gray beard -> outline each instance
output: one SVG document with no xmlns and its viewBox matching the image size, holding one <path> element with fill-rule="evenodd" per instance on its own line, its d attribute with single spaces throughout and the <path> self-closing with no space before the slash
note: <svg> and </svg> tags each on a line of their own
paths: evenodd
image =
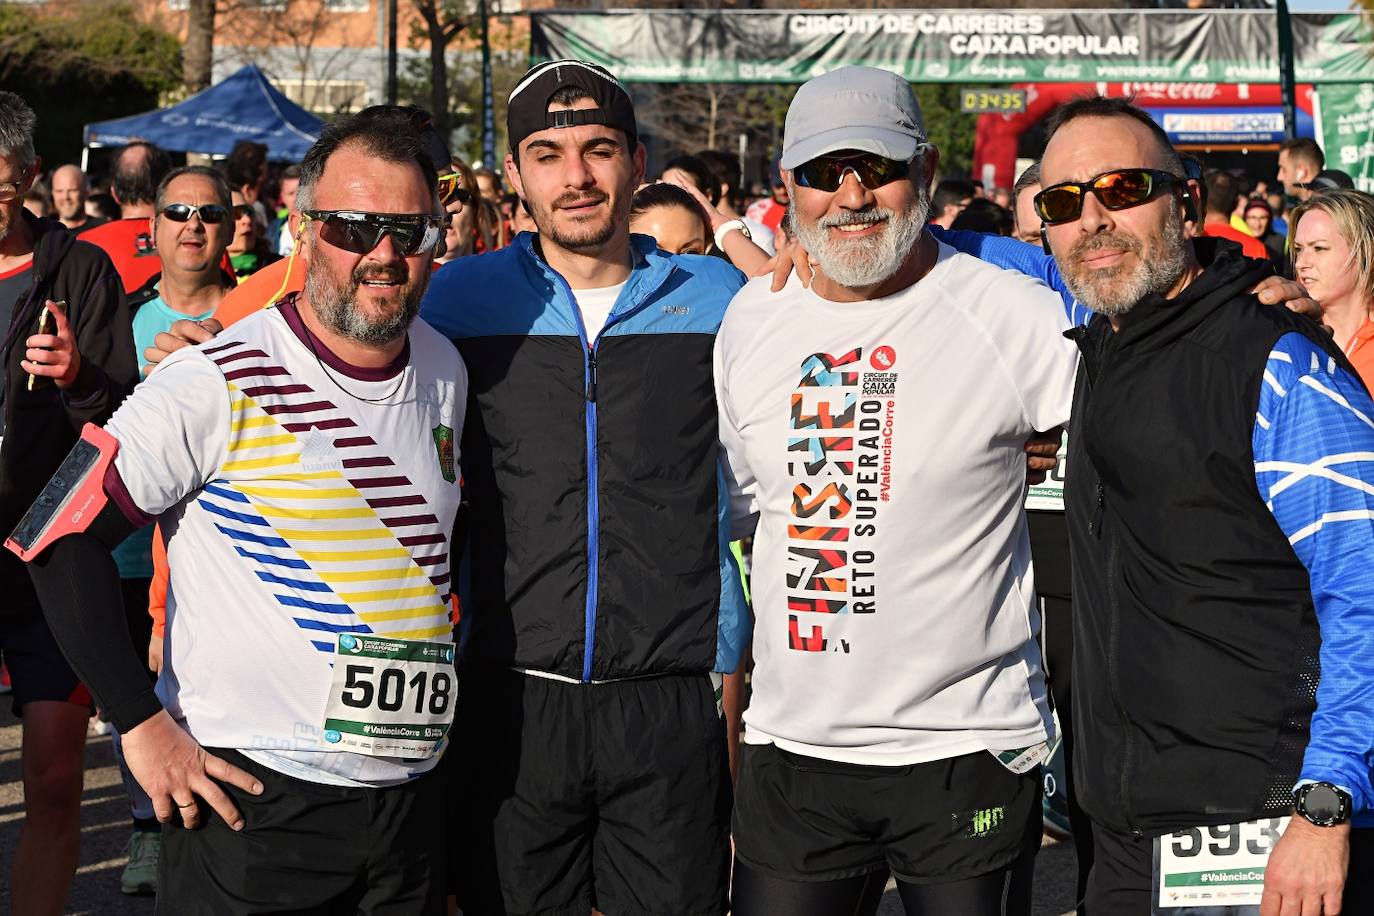
<svg viewBox="0 0 1374 916">
<path fill-rule="evenodd" d="M 798 215 L 794 197 L 788 208 L 791 223 L 801 244 L 816 260 L 825 276 L 845 288 L 862 288 L 879 284 L 894 275 L 902 266 L 919 240 L 928 218 L 930 206 L 927 191 L 918 187 L 918 197 L 908 212 L 900 213 L 882 208 L 825 217 L 808 226 Z M 871 223 L 887 219 L 886 228 L 875 237 L 854 240 L 832 239 L 827 229 L 835 226 Z"/>
<path fill-rule="evenodd" d="M 312 309 L 322 325 L 340 336 L 372 347 L 385 346 L 406 335 L 410 326 L 418 314 L 428 277 L 422 277 L 421 281 L 401 288 L 402 307 L 389 316 L 378 321 L 372 321 L 355 307 L 357 293 L 366 272 L 360 267 L 355 269 L 350 279 L 350 287 L 346 290 L 336 283 L 325 267 L 313 261 L 306 272 L 305 293 Z"/>
<path fill-rule="evenodd" d="M 1183 214 L 1176 208 L 1170 206 L 1157 251 L 1146 251 L 1139 239 L 1108 233 L 1093 236 L 1075 245 L 1069 254 L 1070 264 L 1061 264 L 1061 273 L 1069 290 L 1079 302 L 1094 312 L 1110 317 L 1118 317 L 1127 313 L 1147 296 L 1168 292 L 1187 268 L 1189 259 L 1188 242 L 1183 238 Z M 1107 270 L 1099 271 L 1091 278 L 1079 274 L 1075 259 L 1086 253 L 1112 244 L 1127 246 L 1141 261 L 1134 273 L 1127 275 Z"/>
</svg>

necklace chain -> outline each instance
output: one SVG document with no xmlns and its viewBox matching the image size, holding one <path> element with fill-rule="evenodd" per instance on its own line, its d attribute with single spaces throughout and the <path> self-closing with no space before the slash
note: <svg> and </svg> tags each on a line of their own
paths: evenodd
<svg viewBox="0 0 1374 916">
<path fill-rule="evenodd" d="M 374 404 L 386 401 L 395 396 L 405 381 L 405 369 L 403 366 L 399 373 L 396 385 L 386 394 L 377 398 L 366 398 L 352 392 L 339 381 L 322 360 L 314 344 L 314 335 L 310 333 L 309 329 L 305 328 L 307 345 L 322 371 L 335 387 L 353 399 L 361 402 Z"/>
</svg>

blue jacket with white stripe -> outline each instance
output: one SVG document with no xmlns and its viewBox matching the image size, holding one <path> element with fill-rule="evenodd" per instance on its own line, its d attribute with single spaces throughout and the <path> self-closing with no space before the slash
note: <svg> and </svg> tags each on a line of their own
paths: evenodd
<svg viewBox="0 0 1374 916">
<path fill-rule="evenodd" d="M 569 284 L 538 255 L 536 236 L 524 232 L 505 250 L 453 262 L 435 274 L 420 315 L 457 345 L 469 373 L 469 401 L 460 457 L 469 502 L 466 561 L 458 586 L 463 610 L 465 663 L 533 669 L 583 681 L 734 670 L 749 622 L 738 574 L 728 545 L 728 506 L 719 459 L 711 357 L 715 333 L 743 277 L 727 263 L 710 257 L 667 255 L 645 237 L 632 236 L 633 269 L 601 333 L 589 340 Z"/>
</svg>

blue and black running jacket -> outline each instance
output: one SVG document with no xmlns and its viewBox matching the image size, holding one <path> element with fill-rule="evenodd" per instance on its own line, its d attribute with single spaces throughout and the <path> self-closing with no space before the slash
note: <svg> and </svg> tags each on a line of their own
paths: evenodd
<svg viewBox="0 0 1374 916">
<path fill-rule="evenodd" d="M 589 341 L 571 289 L 538 255 L 535 235 L 522 232 L 507 249 L 453 262 L 436 273 L 422 305 L 421 317 L 454 341 L 468 369 L 469 398 L 460 459 L 469 505 L 465 563 L 459 579 L 465 664 L 510 666 L 547 672 L 583 681 L 734 670 L 749 623 L 740 582 L 728 545 L 728 500 L 719 459 L 711 348 L 727 305 L 744 280 L 737 270 L 718 258 L 665 254 L 648 237 L 632 236 L 635 264 L 601 334 Z"/>
</svg>

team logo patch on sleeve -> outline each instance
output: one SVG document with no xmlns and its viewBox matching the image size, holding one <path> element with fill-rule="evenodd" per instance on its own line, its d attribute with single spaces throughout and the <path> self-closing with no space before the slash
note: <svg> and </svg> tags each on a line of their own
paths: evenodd
<svg viewBox="0 0 1374 916">
<path fill-rule="evenodd" d="M 453 429 L 440 423 L 432 431 L 441 473 L 445 480 L 451 483 L 455 482 L 456 478 L 455 472 L 454 437 Z"/>
</svg>

